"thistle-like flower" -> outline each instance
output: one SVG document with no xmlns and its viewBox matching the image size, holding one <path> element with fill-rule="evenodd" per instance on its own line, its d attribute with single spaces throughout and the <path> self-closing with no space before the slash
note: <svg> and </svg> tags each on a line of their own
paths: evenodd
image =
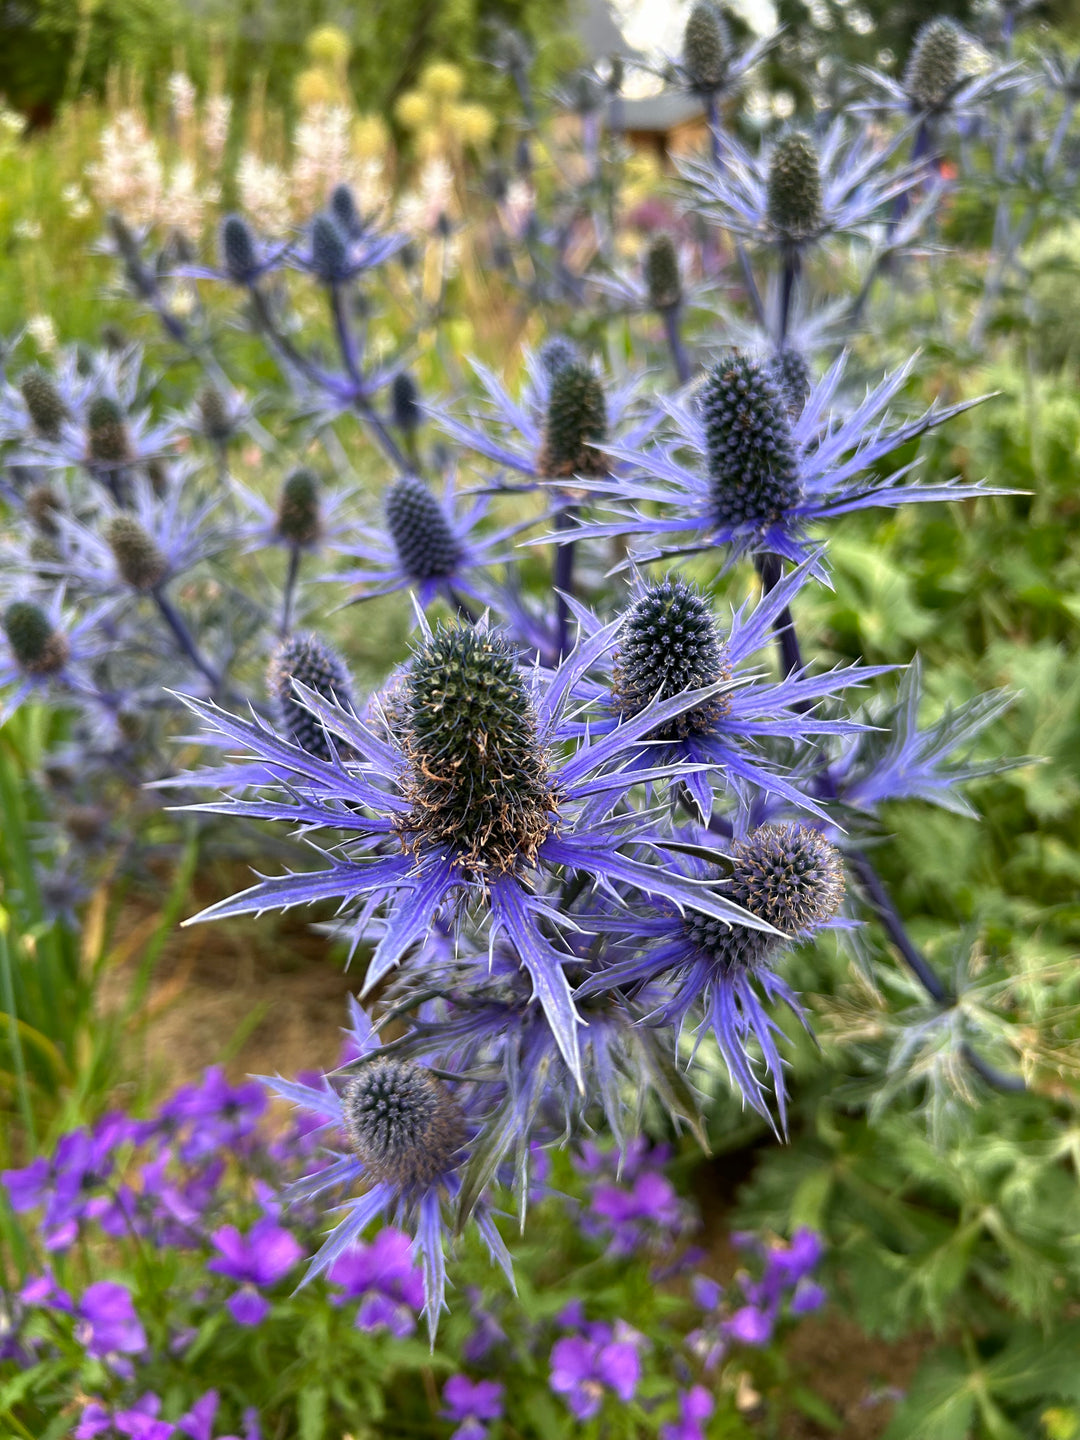
<svg viewBox="0 0 1080 1440">
<path fill-rule="evenodd" d="M 548 377 L 553 377 L 557 371 L 568 365 L 580 364 L 582 356 L 579 347 L 570 339 L 561 335 L 553 335 L 544 341 L 537 353 L 538 360 Z"/>
<path fill-rule="evenodd" d="M 54 676 L 65 667 L 70 656 L 70 645 L 66 636 L 54 626 L 49 616 L 36 604 L 26 601 L 16 601 L 7 606 L 0 620 L 14 663 L 27 676 Z"/>
<path fill-rule="evenodd" d="M 768 363 L 771 375 L 786 404 L 789 418 L 792 422 L 797 421 L 800 416 L 812 389 L 813 378 L 809 364 L 801 351 L 788 347 L 771 356 Z"/>
<path fill-rule="evenodd" d="M 119 405 L 109 396 L 102 395 L 95 398 L 88 407 L 86 418 L 87 440 L 87 457 L 90 463 L 96 466 L 112 468 L 129 464 L 132 458 L 132 451 L 124 416 Z"/>
<path fill-rule="evenodd" d="M 109 521 L 104 532 L 104 538 L 113 556 L 118 573 L 125 583 L 140 593 L 149 593 L 160 586 L 170 572 L 168 560 L 153 538 L 136 519 L 125 514 L 118 514 Z"/>
<path fill-rule="evenodd" d="M 309 549 L 317 546 L 323 535 L 321 504 L 321 485 L 318 477 L 311 469 L 301 468 L 292 472 L 282 484 L 277 513 L 277 531 L 280 542 L 297 549 Z"/>
<path fill-rule="evenodd" d="M 551 375 L 545 422 L 543 447 L 537 461 L 538 472 L 548 478 L 567 477 L 577 474 L 604 475 L 609 472 L 605 456 L 594 447 L 607 441 L 607 412 L 604 392 L 600 377 L 584 362 L 568 362 L 558 367 Z"/>
<path fill-rule="evenodd" d="M 685 25 L 683 35 L 682 60 L 683 70 L 695 89 L 701 93 L 712 93 L 723 86 L 732 46 L 720 9 L 709 0 L 699 0 L 693 5 Z"/>
<path fill-rule="evenodd" d="M 408 371 L 402 370 L 395 375 L 391 385 L 391 412 L 395 425 L 406 435 L 413 435 L 421 424 L 423 413 L 420 402 L 420 392 L 415 380 Z"/>
<path fill-rule="evenodd" d="M 682 287 L 678 255 L 672 237 L 663 232 L 651 242 L 646 253 L 644 264 L 644 275 L 650 306 L 660 312 L 677 308 L 682 300 Z"/>
<path fill-rule="evenodd" d="M 962 38 L 957 25 L 950 18 L 937 18 L 924 23 L 916 35 L 904 74 L 903 85 L 914 110 L 931 112 L 944 108 L 961 79 Z"/>
<path fill-rule="evenodd" d="M 823 194 L 820 163 L 816 147 L 810 137 L 799 131 L 791 131 L 777 140 L 769 159 L 766 186 L 766 210 L 769 222 L 779 237 L 788 242 L 804 242 L 820 233 L 824 220 Z"/>
<path fill-rule="evenodd" d="M 796 444 L 785 404 L 767 365 L 735 351 L 716 364 L 697 396 L 706 444 L 706 458 L 713 512 L 720 524 L 737 528 L 748 523 L 762 525 L 774 523 L 796 506 L 802 497 Z"/>
<path fill-rule="evenodd" d="M 40 367 L 33 367 L 23 373 L 19 380 L 19 388 L 36 433 L 40 438 L 50 441 L 58 441 L 62 423 L 67 418 L 68 412 L 58 388 L 48 373 Z"/>
<path fill-rule="evenodd" d="M 7 694 L 0 708 L 0 723 L 5 723 L 31 694 L 58 686 L 70 697 L 85 697 L 92 702 L 98 697 L 88 667 L 108 648 L 109 642 L 100 627 L 107 605 L 92 606 L 79 617 L 64 612 L 61 594 L 58 590 L 45 602 L 20 599 L 9 602 L 0 614 L 0 690 Z"/>
<path fill-rule="evenodd" d="M 413 1061 L 385 1058 L 372 1060 L 348 1080 L 341 1099 L 345 1128 L 354 1152 L 370 1179 L 404 1189 L 429 1186 L 454 1168 L 465 1137 L 465 1116 L 444 1084 Z"/>
<path fill-rule="evenodd" d="M 277 721 L 284 737 L 310 754 L 327 761 L 333 758 L 334 750 L 321 723 L 297 700 L 293 685 L 294 680 L 324 699 L 335 701 L 347 709 L 352 709 L 352 685 L 348 669 L 340 656 L 316 634 L 307 633 L 285 639 L 275 651 L 267 669 L 267 689 L 274 701 Z"/>
</svg>

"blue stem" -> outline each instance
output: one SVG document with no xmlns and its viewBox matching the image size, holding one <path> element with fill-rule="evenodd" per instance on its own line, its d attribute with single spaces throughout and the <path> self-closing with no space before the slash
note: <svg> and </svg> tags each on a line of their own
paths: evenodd
<svg viewBox="0 0 1080 1440">
<path fill-rule="evenodd" d="M 667 341 L 680 386 L 686 384 L 691 374 L 690 364 L 680 332 L 680 308 L 677 304 L 665 307 L 661 312 Z"/>
</svg>

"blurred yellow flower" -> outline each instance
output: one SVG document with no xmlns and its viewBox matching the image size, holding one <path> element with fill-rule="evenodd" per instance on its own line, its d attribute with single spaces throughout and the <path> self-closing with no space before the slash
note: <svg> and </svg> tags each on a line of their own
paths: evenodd
<svg viewBox="0 0 1080 1440">
<path fill-rule="evenodd" d="M 418 157 L 422 160 L 427 160 L 441 155 L 445 151 L 444 135 L 441 129 L 434 125 L 429 125 L 418 131 L 414 138 L 414 147 Z"/>
<path fill-rule="evenodd" d="M 426 96 L 417 91 L 408 91 L 401 95 L 395 105 L 395 116 L 402 127 L 409 130 L 419 130 L 430 122 L 432 115 L 432 108 Z"/>
<path fill-rule="evenodd" d="M 302 109 L 309 109 L 319 105 L 329 105 L 341 99 L 340 88 L 335 82 L 334 78 L 323 69 L 310 68 L 303 71 L 297 76 L 294 86 L 294 97 L 298 106 Z"/>
<path fill-rule="evenodd" d="M 315 64 L 338 68 L 345 65 L 350 57 L 352 46 L 349 37 L 340 27 L 330 24 L 318 27 L 307 36 L 306 46 L 307 52 Z"/>
<path fill-rule="evenodd" d="M 477 103 L 466 103 L 453 107 L 450 117 L 451 127 L 464 144 L 481 147 L 487 144 L 491 139 L 495 129 L 495 118 L 487 108 Z"/>
<path fill-rule="evenodd" d="M 459 67 L 449 62 L 437 61 L 427 65 L 420 78 L 420 88 L 425 94 L 437 99 L 449 101 L 456 100 L 462 93 L 464 86 L 464 74 Z"/>
<path fill-rule="evenodd" d="M 353 149 L 358 158 L 364 160 L 379 158 L 386 154 L 390 144 L 390 135 L 387 125 L 380 115 L 372 113 L 358 117 L 353 128 Z"/>
</svg>

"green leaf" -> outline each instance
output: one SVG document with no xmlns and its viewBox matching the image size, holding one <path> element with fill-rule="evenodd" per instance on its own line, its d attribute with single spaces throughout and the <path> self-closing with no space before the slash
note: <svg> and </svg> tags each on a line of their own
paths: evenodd
<svg viewBox="0 0 1080 1440">
<path fill-rule="evenodd" d="M 904 1400 L 884 1433 L 883 1440 L 968 1440 L 975 1411 L 975 1394 L 965 1359 L 959 1352 L 947 1349 L 920 1368 Z"/>
<path fill-rule="evenodd" d="M 324 1440 L 327 1403 L 327 1393 L 324 1386 L 305 1386 L 300 1390 L 297 1399 L 298 1425 L 299 1440 Z"/>
</svg>

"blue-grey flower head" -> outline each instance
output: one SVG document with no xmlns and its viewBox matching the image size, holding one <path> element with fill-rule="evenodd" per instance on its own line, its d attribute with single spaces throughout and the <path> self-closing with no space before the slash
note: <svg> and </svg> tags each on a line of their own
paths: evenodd
<svg viewBox="0 0 1080 1440">
<path fill-rule="evenodd" d="M 796 447 L 786 405 L 766 365 L 735 350 L 717 363 L 699 392 L 700 411 L 704 425 L 711 497 L 716 520 L 722 525 L 767 524 L 777 520 L 801 499 Z"/>
<path fill-rule="evenodd" d="M 15 601 L 7 606 L 2 616 L 2 625 L 15 661 L 23 672 L 30 675 L 45 676 L 57 673 L 63 668 L 69 658 L 70 648 L 66 637 L 55 628 L 49 617 L 39 606 L 27 601 Z"/>
<path fill-rule="evenodd" d="M 234 425 L 225 400 L 220 391 L 214 385 L 208 385 L 200 392 L 197 403 L 202 434 L 212 443 L 221 446 L 227 444 L 234 434 Z"/>
<path fill-rule="evenodd" d="M 452 574 L 461 557 L 462 549 L 437 498 L 421 480 L 410 476 L 401 476 L 386 494 L 385 511 L 388 528 L 403 569 L 411 578 L 421 581 L 439 579 Z"/>
<path fill-rule="evenodd" d="M 57 441 L 60 437 L 61 426 L 67 414 L 63 400 L 53 380 L 42 368 L 34 366 L 23 373 L 19 381 L 19 387 L 35 430 L 38 436 L 49 441 Z"/>
<path fill-rule="evenodd" d="M 154 539 L 139 522 L 129 515 L 121 514 L 112 518 L 105 528 L 104 537 L 114 557 L 118 571 L 123 580 L 138 592 L 147 593 L 158 587 L 168 574 L 168 561 Z"/>
<path fill-rule="evenodd" d="M 537 355 L 542 366 L 549 377 L 553 377 L 557 372 L 568 365 L 580 363 L 581 355 L 578 346 L 570 339 L 561 335 L 553 335 L 543 342 Z"/>
<path fill-rule="evenodd" d="M 243 217 L 232 213 L 222 221 L 220 232 L 220 250 L 222 266 L 231 279 L 241 284 L 250 282 L 258 276 L 259 264 L 254 236 L 251 228 Z"/>
<path fill-rule="evenodd" d="M 709 602 L 697 589 L 678 577 L 670 577 L 648 586 L 629 608 L 619 634 L 619 649 L 615 666 L 612 697 L 615 706 L 625 717 L 637 714 L 655 699 L 666 700 L 730 677 L 731 672 L 720 631 Z M 728 703 L 721 697 L 688 711 L 659 730 L 654 738 L 671 739 L 711 730 Z"/>
<path fill-rule="evenodd" d="M 270 660 L 267 673 L 267 689 L 274 702 L 277 723 L 285 738 L 317 758 L 329 762 L 333 753 L 322 724 L 297 698 L 292 685 L 294 679 L 327 700 L 352 708 L 352 681 L 345 663 L 335 650 L 312 632 L 288 637 L 280 644 Z"/>
<path fill-rule="evenodd" d="M 391 406 L 394 423 L 406 434 L 414 433 L 419 427 L 422 417 L 419 401 L 419 389 L 411 373 L 403 370 L 395 374 L 391 387 Z"/>
<path fill-rule="evenodd" d="M 51 539 L 55 538 L 59 532 L 57 517 L 64 512 L 65 508 L 63 497 L 47 483 L 39 483 L 31 488 L 26 494 L 24 502 L 28 518 L 39 535 Z"/>
<path fill-rule="evenodd" d="M 661 233 L 652 240 L 645 255 L 644 274 L 650 305 L 655 309 L 661 311 L 673 309 L 680 304 L 682 297 L 681 281 L 678 256 L 672 237 L 666 233 Z"/>
<path fill-rule="evenodd" d="M 339 284 L 348 278 L 349 270 L 348 242 L 346 235 L 332 216 L 320 213 L 312 222 L 311 235 L 311 267 L 317 277 L 327 285 Z"/>
<path fill-rule="evenodd" d="M 945 17 L 926 22 L 917 33 L 904 75 L 903 87 L 910 99 L 921 109 L 936 110 L 944 106 L 959 80 L 962 50 L 961 34 L 954 22 Z"/>
<path fill-rule="evenodd" d="M 363 230 L 363 222 L 358 209 L 352 187 L 343 182 L 334 187 L 330 197 L 330 212 L 344 234 L 352 238 L 358 238 Z"/>
<path fill-rule="evenodd" d="M 802 353 L 792 348 L 786 348 L 769 358 L 769 368 L 793 421 L 798 419 L 804 408 L 812 387 L 812 377 L 809 365 Z"/>
<path fill-rule="evenodd" d="M 309 547 L 317 543 L 322 533 L 322 519 L 320 499 L 320 486 L 318 478 L 311 469 L 301 468 L 291 473 L 283 483 L 278 509 L 276 532 L 287 544 L 300 548 Z"/>
<path fill-rule="evenodd" d="M 111 397 L 100 395 L 92 401 L 87 410 L 87 449 L 90 460 L 101 464 L 112 465 L 125 464 L 131 457 L 130 441 L 123 413 L 119 405 Z"/>
<path fill-rule="evenodd" d="M 602 382 L 589 365 L 579 360 L 560 366 L 551 375 L 543 448 L 538 460 L 539 472 L 546 477 L 600 476 L 608 474 L 609 464 L 605 456 L 594 447 L 607 441 L 607 408 Z"/>
<path fill-rule="evenodd" d="M 427 1188 L 456 1167 L 458 1154 L 466 1136 L 462 1112 L 445 1086 L 420 1065 L 406 1060 L 385 1058 L 369 1061 L 348 1081 L 341 1100 L 347 1136 L 369 1179 L 402 1189 Z"/>
<path fill-rule="evenodd" d="M 549 831 L 552 802 L 548 764 L 538 733 L 536 718 L 514 653 L 504 640 L 463 623 L 438 631 L 423 643 L 408 666 L 402 708 L 402 745 L 411 768 L 404 787 L 413 808 L 404 828 L 414 847 L 424 843 L 448 847 L 466 868 L 505 874 L 532 860 Z"/>
<path fill-rule="evenodd" d="M 722 86 L 726 77 L 728 58 L 731 49 L 726 27 L 719 8 L 708 0 L 698 0 L 691 10 L 684 27 L 682 58 L 683 68 L 693 87 L 704 93 L 710 93 Z"/>
<path fill-rule="evenodd" d="M 778 140 L 771 154 L 767 178 L 766 211 L 771 226 L 784 240 L 801 241 L 820 233 L 824 220 L 823 189 L 818 151 L 811 138 L 801 131 L 791 131 Z"/>
</svg>

